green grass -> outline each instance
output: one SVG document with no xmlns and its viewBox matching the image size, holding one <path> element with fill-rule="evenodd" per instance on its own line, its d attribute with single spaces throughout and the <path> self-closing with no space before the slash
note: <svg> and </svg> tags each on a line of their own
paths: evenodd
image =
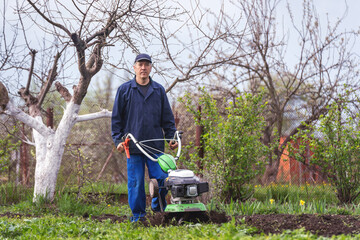
<svg viewBox="0 0 360 240">
<path fill-rule="evenodd" d="M 77 216 L 92 215 L 96 216 L 99 215 L 106 214 L 125 215 L 130 216 L 131 212 L 128 205 L 117 204 L 116 202 L 106 203 L 108 202 L 102 202 L 95 204 L 89 204 L 85 202 L 81 199 L 77 199 L 75 195 L 67 193 L 57 197 L 52 203 L 41 201 L 37 203 L 33 203 L 32 198 L 21 202 L 17 204 L 13 204 L 5 206 L 0 207 L 0 213 L 10 212 L 22 214 L 26 215 L 41 216 L 45 214 L 54 214 L 73 215 Z"/>
<path fill-rule="evenodd" d="M 229 204 L 225 204 L 212 201 L 207 205 L 210 210 L 224 211 L 227 215 L 243 215 L 266 214 L 300 214 L 304 213 L 309 214 L 329 214 L 356 215 L 360 214 L 360 205 L 356 204 L 340 205 L 336 197 L 336 192 L 335 188 L 328 184 L 313 185 L 307 184 L 302 185 L 272 184 L 269 186 L 264 186 L 256 185 L 254 194 L 251 200 L 244 202 L 230 202 Z"/>
<path fill-rule="evenodd" d="M 307 202 L 314 201 L 319 201 L 333 204 L 337 204 L 338 200 L 336 196 L 336 191 L 334 187 L 328 184 L 327 183 L 313 185 L 309 184 L 298 185 L 280 184 L 273 184 L 266 186 L 255 185 L 255 192 L 253 198 L 258 200 L 264 202 L 270 199 L 274 199 L 277 203 L 295 202 L 299 202 L 300 199 Z"/>
<path fill-rule="evenodd" d="M 303 229 L 292 231 L 285 231 L 281 234 L 271 235 L 253 235 L 256 229 L 242 224 L 235 224 L 235 221 L 220 225 L 210 224 L 198 224 L 177 226 L 161 227 L 145 227 L 140 225 L 127 222 L 119 223 L 112 223 L 109 221 L 99 222 L 89 219 L 85 219 L 77 217 L 46 215 L 41 218 L 8 219 L 6 218 L 0 218 L 0 239 L 57 239 L 61 238 L 66 239 L 152 239 L 162 239 L 166 240 L 171 239 L 257 239 L 325 239 L 304 231 Z M 354 239 L 351 237 L 343 236 L 338 236 L 331 239 Z M 359 235 L 353 237 L 360 237 Z"/>
<path fill-rule="evenodd" d="M 273 184 L 269 186 L 255 186 L 255 192 L 251 201 L 243 202 L 233 202 L 227 204 L 211 201 L 208 205 L 208 209 L 212 210 L 223 211 L 230 215 L 245 215 L 262 214 L 279 213 L 298 214 L 302 213 L 319 214 L 360 214 L 360 209 L 357 204 L 341 206 L 338 206 L 334 188 L 328 184 L 314 185 L 305 184 L 301 186 L 281 184 Z M 82 186 L 80 196 L 74 189 L 74 187 L 68 186 L 57 191 L 55 200 L 52 204 L 42 204 L 42 200 L 37 206 L 32 203 L 32 189 L 28 189 L 24 187 L 7 184 L 0 187 L 0 194 L 2 201 L 0 205 L 10 205 L 11 211 L 26 213 L 45 213 L 53 211 L 50 206 L 56 206 L 56 211 L 65 214 L 73 214 L 81 216 L 85 214 L 99 215 L 105 213 L 118 213 L 120 210 L 117 202 L 106 197 L 108 193 L 117 194 L 123 194 L 127 192 L 127 188 L 126 184 L 110 184 L 101 182 Z M 85 193 L 100 193 L 96 200 L 96 205 L 89 203 L 93 203 Z M 127 208 L 126 215 L 131 214 Z"/>
<path fill-rule="evenodd" d="M 127 194 L 127 185 L 126 183 L 120 184 L 114 184 L 106 182 L 96 182 L 94 183 L 88 183 L 81 187 L 81 192 L 104 193 L 106 193 Z M 66 191 L 75 192 L 79 191 L 79 187 L 76 185 L 74 186 L 66 186 L 63 191 Z"/>
<path fill-rule="evenodd" d="M 32 198 L 33 193 L 33 189 L 22 185 L 16 185 L 12 183 L 8 183 L 4 184 L 0 184 L 0 206 L 5 205 L 9 203 L 18 203 L 26 200 Z"/>
<path fill-rule="evenodd" d="M 360 215 L 360 206 L 356 204 L 340 206 L 336 205 L 327 204 L 324 202 L 315 201 L 307 202 L 300 200 L 299 202 L 289 203 L 287 202 L 283 204 L 275 201 L 270 201 L 270 198 L 268 202 L 251 201 L 243 202 L 231 202 L 230 204 L 218 203 L 210 202 L 207 206 L 208 210 L 212 210 L 217 211 L 224 212 L 228 215 L 233 216 L 243 215 L 266 214 L 329 214 L 352 215 Z"/>
<path fill-rule="evenodd" d="M 115 202 L 100 201 L 96 204 L 87 203 L 84 199 L 78 199 L 76 194 L 65 191 L 58 191 L 55 200 L 50 203 L 42 200 L 37 204 L 32 203 L 32 192 L 25 188 L 21 192 L 19 187 L 11 195 L 11 185 L 7 185 L 0 188 L 1 193 L 7 193 L 7 199 L 13 200 L 13 204 L 0 204 L 0 213 L 10 212 L 21 215 L 19 218 L 0 217 L 0 239 L 56 239 L 60 238 L 73 239 L 322 239 L 301 229 L 294 231 L 286 231 L 281 234 L 273 235 L 253 235 L 256 229 L 242 224 L 236 224 L 234 220 L 228 223 L 220 225 L 210 224 L 189 224 L 180 226 L 158 227 L 145 227 L 127 222 L 120 223 L 102 222 L 91 220 L 91 216 L 106 214 L 114 214 L 118 216 L 132 216 L 128 205 L 122 205 Z M 277 185 L 266 187 L 256 186 L 252 201 L 242 202 L 233 201 L 229 204 L 213 201 L 207 204 L 208 210 L 224 211 L 228 215 L 232 216 L 275 213 L 298 214 L 304 213 L 315 214 L 360 214 L 360 208 L 357 204 L 338 206 L 336 201 L 335 190 L 329 185 L 314 186 L 310 185 L 301 186 Z M 121 186 L 100 183 L 82 188 L 83 192 L 90 191 L 107 192 L 111 190 L 121 194 L 126 186 Z M 338 236 L 331 239 L 354 239 L 346 236 Z M 33 217 L 25 217 L 26 213 Z M 354 237 L 360 238 L 360 235 Z M 89 216 L 89 218 L 82 217 Z"/>
</svg>

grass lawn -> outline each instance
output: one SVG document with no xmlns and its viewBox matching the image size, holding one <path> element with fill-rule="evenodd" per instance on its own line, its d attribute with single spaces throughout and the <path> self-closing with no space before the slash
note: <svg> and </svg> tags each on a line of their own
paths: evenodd
<svg viewBox="0 0 360 240">
<path fill-rule="evenodd" d="M 257 229 L 247 224 L 238 216 L 254 216 L 258 214 L 266 215 L 271 214 L 292 214 L 296 215 L 307 214 L 321 215 L 325 214 L 360 215 L 360 207 L 356 204 L 344 206 L 337 206 L 333 187 L 328 185 L 304 186 L 273 185 L 266 187 L 256 186 L 252 200 L 243 203 L 235 202 L 228 204 L 212 201 L 207 204 L 208 210 L 223 212 L 230 217 L 230 221 L 222 224 L 196 223 L 184 223 L 180 225 L 158 226 L 147 226 L 131 223 L 127 220 L 119 222 L 113 222 L 109 219 L 102 222 L 95 220 L 93 216 L 106 215 L 131 217 L 131 212 L 127 204 L 121 204 L 117 202 L 108 201 L 106 197 L 101 198 L 96 204 L 85 201 L 70 191 L 65 191 L 57 196 L 53 203 L 48 203 L 41 201 L 37 204 L 32 203 L 32 191 L 24 189 L 10 189 L 14 186 L 1 186 L 0 191 L 1 196 L 5 196 L 8 202 L 3 201 L 0 205 L 0 239 L 57 239 L 61 238 L 68 239 L 327 239 L 310 233 L 303 228 L 296 230 L 285 230 L 278 234 L 259 234 Z M 105 193 L 110 191 L 105 189 L 111 189 L 120 194 L 126 192 L 122 186 L 113 187 L 109 186 L 103 187 L 98 185 L 86 188 L 89 192 L 95 191 Z M 360 235 L 353 236 L 337 235 L 331 239 L 347 239 L 360 238 Z"/>
</svg>

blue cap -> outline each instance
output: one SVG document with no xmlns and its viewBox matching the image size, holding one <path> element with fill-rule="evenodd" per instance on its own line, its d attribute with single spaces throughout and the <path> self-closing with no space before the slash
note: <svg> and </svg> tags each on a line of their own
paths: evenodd
<svg viewBox="0 0 360 240">
<path fill-rule="evenodd" d="M 137 55 L 135 59 L 135 62 L 142 61 L 142 60 L 149 61 L 151 64 L 152 62 L 151 57 L 147 54 L 143 53 L 138 55 Z"/>
</svg>

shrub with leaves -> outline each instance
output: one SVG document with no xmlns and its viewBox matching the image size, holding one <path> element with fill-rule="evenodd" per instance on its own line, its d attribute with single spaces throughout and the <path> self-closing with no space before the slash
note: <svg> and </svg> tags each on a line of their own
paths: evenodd
<svg viewBox="0 0 360 240">
<path fill-rule="evenodd" d="M 249 94 L 241 95 L 232 102 L 228 102 L 224 101 L 220 103 L 202 89 L 199 101 L 195 106 L 192 101 L 193 99 L 188 93 L 182 101 L 186 104 L 187 108 L 193 114 L 197 124 L 204 126 L 204 133 L 202 137 L 202 141 L 204 145 L 204 158 L 201 159 L 195 154 L 190 155 L 193 163 L 201 163 L 202 168 L 202 172 L 207 179 L 212 182 L 213 194 L 222 200 L 228 202 L 232 200 L 245 200 L 251 196 L 253 192 L 253 187 L 249 185 L 250 181 L 263 172 L 264 168 L 264 163 L 262 158 L 268 150 L 266 146 L 261 143 L 261 135 L 264 125 L 264 121 L 262 114 L 264 107 L 262 103 L 262 96 L 253 96 Z M 196 109 L 198 104 L 203 107 L 201 113 Z M 222 108 L 223 114 L 219 114 Z"/>
<path fill-rule="evenodd" d="M 304 162 L 308 157 L 308 164 L 318 166 L 327 175 L 329 182 L 336 188 L 338 200 L 342 203 L 352 203 L 357 199 L 360 193 L 360 133 L 359 114 L 354 119 L 351 112 L 346 105 L 346 101 L 342 101 L 331 105 L 328 114 L 320 117 L 320 121 L 318 126 L 307 126 L 307 130 L 300 131 L 293 139 L 299 143 L 299 147 L 290 146 L 291 156 L 298 160 Z"/>
</svg>

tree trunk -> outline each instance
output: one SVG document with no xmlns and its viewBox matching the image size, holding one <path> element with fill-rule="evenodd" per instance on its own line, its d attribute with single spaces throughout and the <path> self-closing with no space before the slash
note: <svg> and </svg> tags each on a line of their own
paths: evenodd
<svg viewBox="0 0 360 240">
<path fill-rule="evenodd" d="M 12 116 L 21 121 L 33 129 L 33 136 L 36 153 L 35 180 L 33 202 L 37 201 L 39 197 L 48 200 L 52 200 L 54 196 L 55 192 L 57 177 L 60 167 L 67 139 L 73 126 L 77 122 L 87 121 L 90 120 L 107 117 L 111 117 L 111 112 L 104 110 L 100 112 L 79 116 L 78 113 L 81 106 L 72 101 L 68 102 L 62 118 L 56 130 L 46 126 L 43 122 L 38 110 L 36 110 L 34 106 L 30 106 L 29 109 L 30 114 L 27 114 L 17 107 L 10 101 L 9 101 L 6 107 L 5 114 Z"/>
<path fill-rule="evenodd" d="M 62 157 L 64 152 L 66 141 L 75 122 L 80 106 L 72 102 L 68 103 L 61 121 L 56 131 L 46 136 L 40 134 L 35 130 L 33 130 L 33 134 L 35 142 L 36 152 L 35 184 L 34 189 L 34 201 L 36 201 L 38 197 L 42 197 L 48 200 L 52 200 L 54 196 L 55 192 L 57 177 L 61 165 Z M 38 121 L 42 121 L 40 117 L 36 117 Z"/>
<path fill-rule="evenodd" d="M 271 183 L 276 182 L 276 180 L 278 172 L 279 164 L 280 163 L 277 159 L 276 161 L 273 161 L 272 164 L 266 165 L 265 173 L 264 174 L 262 178 L 262 182 L 263 184 L 267 185 Z"/>
</svg>

